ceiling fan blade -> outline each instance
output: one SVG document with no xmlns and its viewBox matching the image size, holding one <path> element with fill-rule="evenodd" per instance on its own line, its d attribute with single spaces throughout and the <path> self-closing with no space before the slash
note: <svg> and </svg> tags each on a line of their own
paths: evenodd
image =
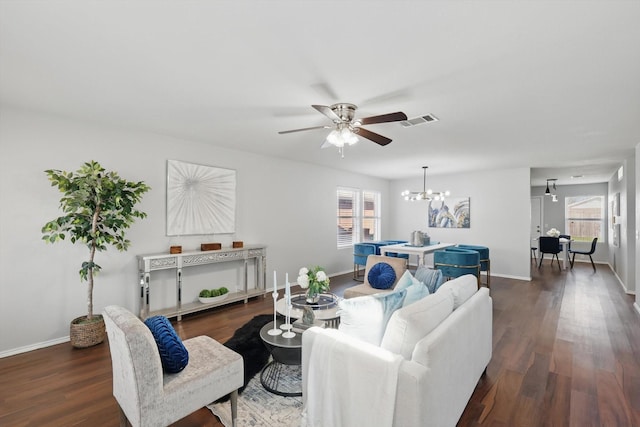
<svg viewBox="0 0 640 427">
<path fill-rule="evenodd" d="M 406 114 L 402 112 L 396 112 L 394 113 L 390 113 L 376 116 L 372 116 L 364 118 L 357 120 L 363 125 L 373 124 L 380 123 L 391 122 L 407 120 Z"/>
<path fill-rule="evenodd" d="M 357 135 L 361 136 L 374 142 L 382 146 L 389 144 L 392 140 L 386 137 L 376 133 L 363 128 L 358 128 Z"/>
<path fill-rule="evenodd" d="M 337 123 L 342 121 L 340 117 L 328 106 L 318 105 L 312 105 L 312 107 L 332 120 L 332 121 Z"/>
<path fill-rule="evenodd" d="M 317 126 L 313 127 L 303 128 L 297 129 L 284 131 L 280 131 L 277 133 L 281 134 L 285 134 L 303 131 L 305 131 L 317 129 L 330 129 L 333 127 L 331 126 Z"/>
<path fill-rule="evenodd" d="M 328 96 L 330 100 L 335 101 L 337 101 L 339 97 L 337 95 L 336 91 L 334 91 L 332 87 L 325 81 L 317 83 L 311 85 L 311 87 L 317 91 L 317 92 L 323 96 Z"/>
</svg>

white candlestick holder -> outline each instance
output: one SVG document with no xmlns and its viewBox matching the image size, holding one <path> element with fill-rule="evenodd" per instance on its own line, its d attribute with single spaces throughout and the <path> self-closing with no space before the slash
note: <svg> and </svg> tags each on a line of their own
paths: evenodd
<svg viewBox="0 0 640 427">
<path fill-rule="evenodd" d="M 292 338 L 296 336 L 296 334 L 291 330 L 292 326 L 290 322 L 290 314 L 292 306 L 291 302 L 289 297 L 287 306 L 286 324 L 280 327 L 287 326 L 287 328 L 282 328 L 287 330 L 282 334 L 283 338 Z"/>
<path fill-rule="evenodd" d="M 272 296 L 274 304 L 273 319 L 273 329 L 268 330 L 268 334 L 272 336 L 276 336 L 281 334 L 282 330 L 278 329 L 276 319 L 276 306 L 278 295 L 274 288 L 274 290 Z"/>
</svg>

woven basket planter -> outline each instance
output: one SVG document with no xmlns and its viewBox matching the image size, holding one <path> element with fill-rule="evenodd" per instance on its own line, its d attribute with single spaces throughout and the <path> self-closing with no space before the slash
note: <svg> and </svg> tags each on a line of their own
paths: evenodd
<svg viewBox="0 0 640 427">
<path fill-rule="evenodd" d="M 102 343 L 106 336 L 105 324 L 102 315 L 94 315 L 91 322 L 86 321 L 86 316 L 83 316 L 73 319 L 70 325 L 70 341 L 72 346 L 78 348 L 84 348 L 93 346 Z"/>
</svg>

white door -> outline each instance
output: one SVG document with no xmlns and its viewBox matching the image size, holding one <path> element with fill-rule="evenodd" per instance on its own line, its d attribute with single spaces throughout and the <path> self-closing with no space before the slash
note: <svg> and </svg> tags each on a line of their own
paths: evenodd
<svg viewBox="0 0 640 427">
<path fill-rule="evenodd" d="M 530 233 L 532 242 L 539 237 L 540 237 L 542 228 L 542 197 L 537 196 L 531 198 L 531 228 Z M 533 247 L 537 245 L 532 245 Z"/>
</svg>

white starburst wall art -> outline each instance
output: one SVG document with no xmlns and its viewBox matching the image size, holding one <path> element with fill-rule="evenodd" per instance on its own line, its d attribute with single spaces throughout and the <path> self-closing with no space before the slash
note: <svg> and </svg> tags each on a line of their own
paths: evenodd
<svg viewBox="0 0 640 427">
<path fill-rule="evenodd" d="M 212 234 L 217 233 L 235 233 L 236 186 L 236 170 L 227 169 L 173 160 L 167 160 L 167 236 Z"/>
</svg>

